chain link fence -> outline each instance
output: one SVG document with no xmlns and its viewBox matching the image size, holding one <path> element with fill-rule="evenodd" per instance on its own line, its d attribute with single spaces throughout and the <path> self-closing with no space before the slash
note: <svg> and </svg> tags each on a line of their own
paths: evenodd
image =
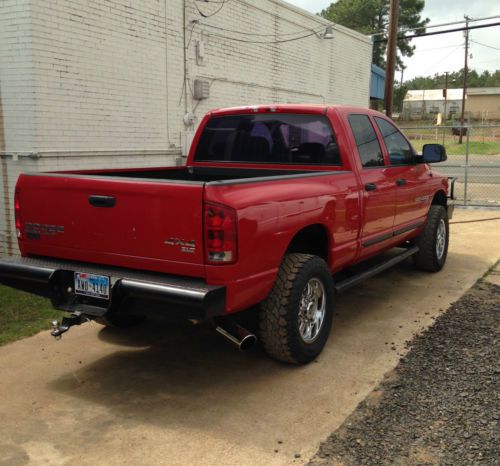
<svg viewBox="0 0 500 466">
<path fill-rule="evenodd" d="M 406 125 L 401 124 L 400 128 L 410 140 L 417 151 L 421 153 L 424 144 L 433 143 L 443 144 L 447 148 L 448 160 L 435 166 L 436 171 L 448 176 L 457 178 L 455 189 L 456 204 L 475 206 L 489 206 L 500 207 L 500 124 L 468 124 L 461 127 L 460 125 L 430 126 Z M 462 143 L 460 143 L 460 134 L 462 130 Z"/>
</svg>

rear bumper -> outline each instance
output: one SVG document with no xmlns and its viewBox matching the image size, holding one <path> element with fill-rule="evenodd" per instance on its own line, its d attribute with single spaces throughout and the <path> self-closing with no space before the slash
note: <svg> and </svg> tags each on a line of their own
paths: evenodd
<svg viewBox="0 0 500 466">
<path fill-rule="evenodd" d="M 98 317 L 103 316 L 110 311 L 121 313 L 204 320 L 224 314 L 226 305 L 226 288 L 222 286 L 209 286 L 201 279 L 191 278 L 112 267 L 108 267 L 86 263 L 54 260 L 41 258 L 23 258 L 15 257 L 0 260 L 0 283 L 49 298 L 56 309 L 72 312 L 79 311 L 86 315 Z M 82 272 L 106 276 L 110 277 L 111 288 L 109 300 L 85 297 L 73 293 L 74 281 L 74 272 Z"/>
</svg>

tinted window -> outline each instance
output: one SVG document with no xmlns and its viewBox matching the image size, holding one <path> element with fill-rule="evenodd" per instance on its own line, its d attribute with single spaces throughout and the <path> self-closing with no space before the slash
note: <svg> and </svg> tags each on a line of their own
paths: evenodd
<svg viewBox="0 0 500 466">
<path fill-rule="evenodd" d="M 375 117 L 376 123 L 382 135 L 388 152 L 391 165 L 402 165 L 411 164 L 413 161 L 413 153 L 412 148 L 397 128 L 385 119 Z"/>
<path fill-rule="evenodd" d="M 276 114 L 251 114 L 220 117 L 215 117 L 209 120 L 203 131 L 195 153 L 195 161 L 214 161 L 296 164 L 342 165 L 335 137 L 328 119 L 322 115 Z"/>
<path fill-rule="evenodd" d="M 356 143 L 363 167 L 384 166 L 384 161 L 383 154 L 374 129 L 367 115 L 349 115 L 349 121 Z"/>
</svg>

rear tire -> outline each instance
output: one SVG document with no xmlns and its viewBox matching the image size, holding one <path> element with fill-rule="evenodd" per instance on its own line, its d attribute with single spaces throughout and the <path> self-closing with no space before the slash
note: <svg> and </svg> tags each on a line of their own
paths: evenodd
<svg viewBox="0 0 500 466">
<path fill-rule="evenodd" d="M 432 205 L 429 211 L 427 223 L 423 232 L 414 242 L 419 247 L 419 251 L 413 257 L 414 264 L 419 269 L 432 272 L 436 272 L 442 269 L 446 261 L 449 241 L 449 223 L 446 208 L 440 205 Z"/>
<path fill-rule="evenodd" d="M 286 255 L 280 267 L 275 284 L 266 300 L 261 303 L 259 317 L 260 338 L 268 355 L 277 360 L 294 364 L 305 364 L 315 359 L 321 352 L 329 336 L 333 315 L 333 300 L 334 292 L 332 276 L 325 261 L 316 256 L 305 254 L 294 254 Z"/>
</svg>

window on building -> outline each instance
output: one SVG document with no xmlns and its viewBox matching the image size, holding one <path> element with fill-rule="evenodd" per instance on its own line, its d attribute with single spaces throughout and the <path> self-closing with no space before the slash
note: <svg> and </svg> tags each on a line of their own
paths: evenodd
<svg viewBox="0 0 500 466">
<path fill-rule="evenodd" d="M 411 146 L 397 128 L 392 124 L 383 118 L 375 117 L 376 123 L 383 137 L 386 148 L 389 155 L 390 163 L 392 165 L 403 165 L 412 164 L 414 161 L 414 153 Z"/>
<path fill-rule="evenodd" d="M 349 121 L 355 140 L 363 167 L 373 167 L 384 166 L 384 160 L 381 148 L 374 129 L 368 115 L 355 114 L 349 115 Z"/>
</svg>

